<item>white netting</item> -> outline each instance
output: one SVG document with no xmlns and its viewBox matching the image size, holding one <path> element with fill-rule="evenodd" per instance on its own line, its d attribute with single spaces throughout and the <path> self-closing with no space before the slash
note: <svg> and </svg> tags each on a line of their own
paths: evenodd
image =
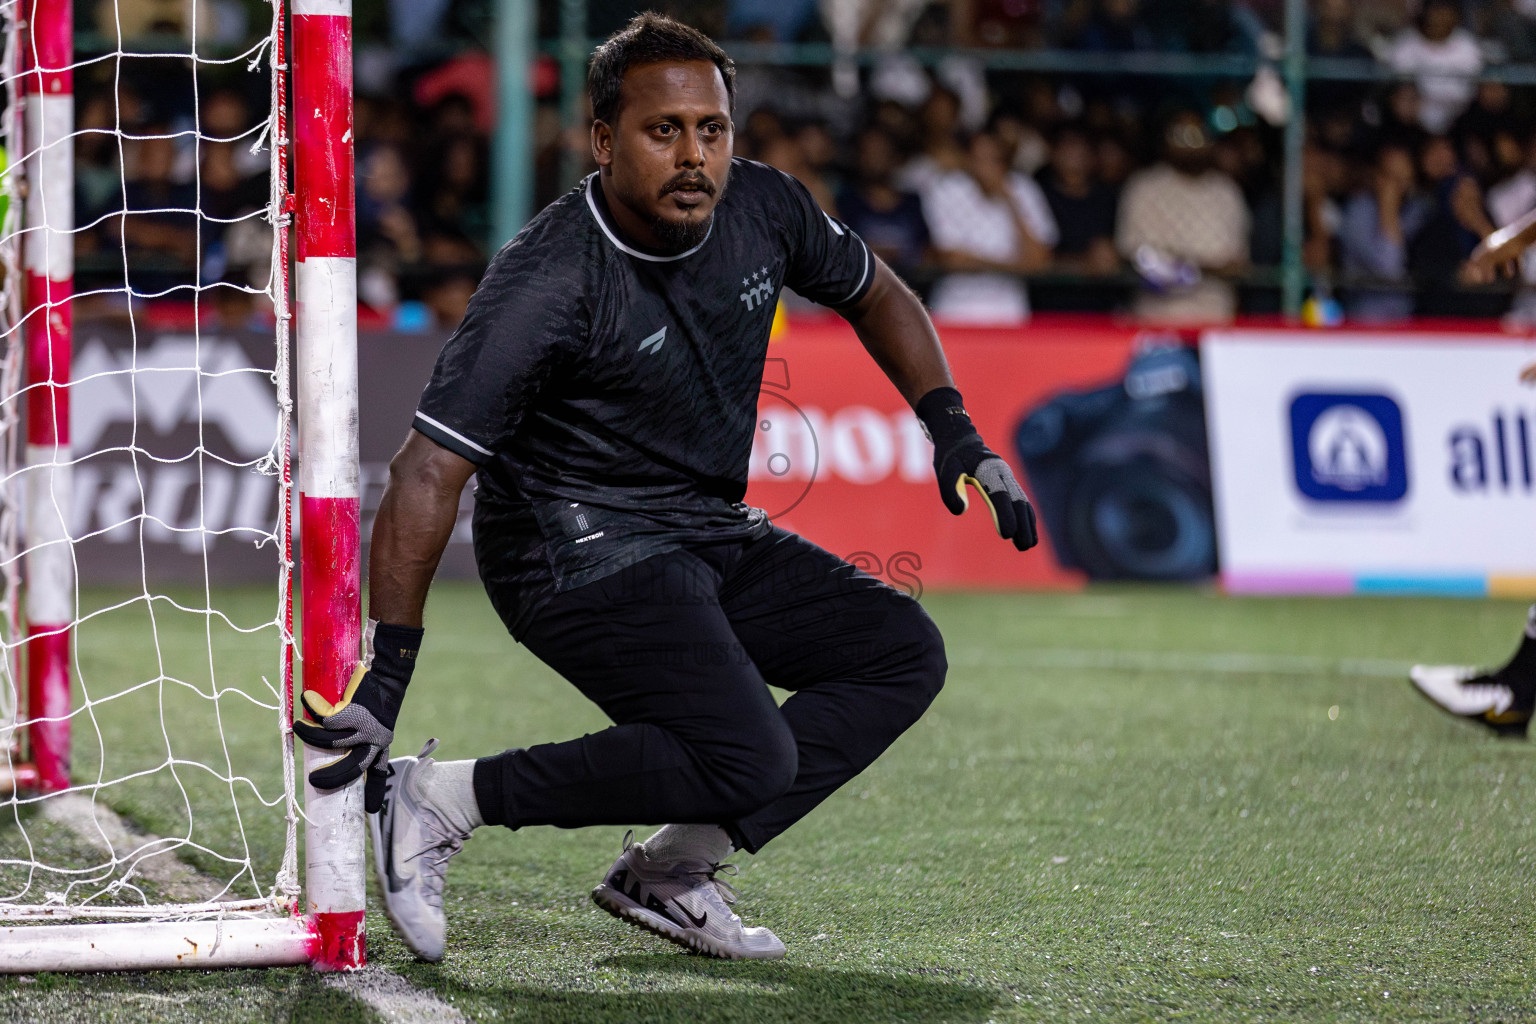
<svg viewBox="0 0 1536 1024">
<path fill-rule="evenodd" d="M 75 25 L 74 114 L 52 138 L 26 111 L 40 100 L 27 86 L 30 4 L 0 0 L 4 32 L 4 217 L 0 224 L 0 531 L 0 735 L 7 767 L 24 785 L 0 799 L 0 916 L 176 917 L 262 911 L 292 904 L 298 895 L 291 706 L 289 396 L 280 5 L 146 5 L 129 0 L 99 5 L 94 25 Z M 27 403 L 52 390 L 22 360 L 53 310 L 27 291 L 28 244 L 67 245 L 75 260 L 70 446 L 38 447 Z M 74 696 L 67 715 L 28 706 L 27 664 L 45 645 L 26 631 L 61 604 L 73 645 L 67 663 Z M 73 750 L 68 789 L 43 794 L 27 787 L 31 726 L 67 721 Z M 50 519 L 65 537 L 50 543 Z M 185 22 L 161 23 L 167 9 Z"/>
</svg>

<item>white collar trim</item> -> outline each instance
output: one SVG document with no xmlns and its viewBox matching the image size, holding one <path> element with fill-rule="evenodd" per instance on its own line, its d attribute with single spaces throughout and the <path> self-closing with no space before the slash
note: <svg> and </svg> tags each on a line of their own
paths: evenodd
<svg viewBox="0 0 1536 1024">
<path fill-rule="evenodd" d="M 708 240 L 713 230 L 713 215 L 705 237 L 699 244 L 682 253 L 671 256 L 662 256 L 650 254 L 640 251 L 623 242 L 607 224 L 593 197 L 593 190 L 601 186 L 595 171 L 589 178 L 585 196 L 587 204 L 597 224 L 611 243 L 621 251 L 640 259 L 652 262 L 670 262 L 686 258 L 699 251 Z"/>
</svg>

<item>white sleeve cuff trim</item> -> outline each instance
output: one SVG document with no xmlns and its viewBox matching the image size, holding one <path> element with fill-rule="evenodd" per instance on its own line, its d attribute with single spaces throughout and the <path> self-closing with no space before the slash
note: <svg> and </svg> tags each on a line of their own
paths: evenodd
<svg viewBox="0 0 1536 1024">
<path fill-rule="evenodd" d="M 853 290 L 842 300 L 834 305 L 839 307 L 849 303 L 864 289 L 867 278 L 870 272 L 870 253 L 866 243 L 856 234 L 854 238 L 858 240 L 863 250 L 863 266 L 859 277 Z"/>
<path fill-rule="evenodd" d="M 415 414 L 417 418 L 425 422 L 462 443 L 473 450 L 487 456 L 491 456 L 495 453 L 475 442 L 437 420 L 418 410 Z"/>
</svg>

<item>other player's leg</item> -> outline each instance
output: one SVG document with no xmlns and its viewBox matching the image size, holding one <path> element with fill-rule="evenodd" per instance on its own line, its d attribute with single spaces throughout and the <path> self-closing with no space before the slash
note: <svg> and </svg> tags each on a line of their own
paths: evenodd
<svg viewBox="0 0 1536 1024">
<path fill-rule="evenodd" d="M 1522 737 L 1526 735 L 1536 702 L 1536 605 L 1532 605 L 1518 649 L 1507 663 L 1496 669 L 1451 665 L 1415 665 L 1410 672 L 1410 680 L 1420 693 L 1446 712 L 1481 724 L 1504 736 Z"/>
</svg>

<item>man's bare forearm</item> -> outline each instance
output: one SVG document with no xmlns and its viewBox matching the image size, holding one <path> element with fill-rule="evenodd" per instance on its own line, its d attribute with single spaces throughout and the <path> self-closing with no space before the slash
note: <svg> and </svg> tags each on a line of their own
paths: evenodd
<svg viewBox="0 0 1536 1024">
<path fill-rule="evenodd" d="M 954 386 L 936 331 L 919 299 L 884 263 L 877 261 L 875 280 L 866 296 L 845 315 L 868 352 L 910 405 L 915 406 L 922 397 L 934 388 Z"/>
<path fill-rule="evenodd" d="M 372 529 L 369 565 L 369 617 L 378 621 L 413 627 L 420 627 L 428 589 L 455 525 L 460 496 L 475 466 L 414 430 L 391 462 L 389 479 Z"/>
</svg>

